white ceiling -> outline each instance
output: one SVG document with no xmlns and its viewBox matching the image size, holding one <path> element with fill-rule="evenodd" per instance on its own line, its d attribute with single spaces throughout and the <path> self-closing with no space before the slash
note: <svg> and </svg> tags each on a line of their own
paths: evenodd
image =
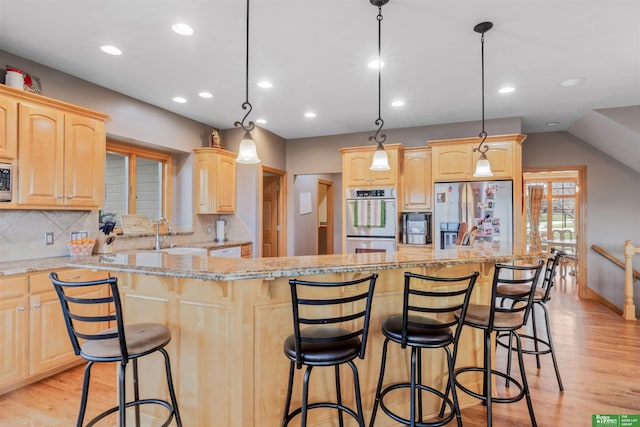
<svg viewBox="0 0 640 427">
<path fill-rule="evenodd" d="M 565 130 L 593 110 L 640 104 L 640 0 L 392 0 L 383 8 L 382 37 L 382 115 L 387 129 L 481 119 L 480 36 L 472 30 L 478 22 L 491 20 L 495 27 L 485 35 L 486 119 L 521 116 L 525 133 Z M 244 115 L 241 105 L 245 98 L 245 0 L 0 0 L 0 49 L 218 128 L 229 128 Z M 377 51 L 377 9 L 366 0 L 251 0 L 249 99 L 255 107 L 249 119 L 265 118 L 269 122 L 263 127 L 287 139 L 374 130 L 377 116 L 377 71 L 366 67 Z M 178 21 L 191 25 L 196 33 L 189 37 L 176 35 L 170 27 Z M 99 51 L 102 44 L 118 45 L 124 54 L 112 57 Z M 586 78 L 585 83 L 576 87 L 562 87 L 559 82 L 572 78 Z M 496 92 L 504 84 L 513 85 L 517 91 L 503 96 Z M 259 79 L 269 79 L 275 86 L 268 90 L 255 87 Z M 389 102 L 397 97 L 407 101 L 403 108 L 392 108 Z M 197 94 L 204 89 L 214 94 L 211 100 L 200 99 Z M 178 95 L 189 99 L 187 104 L 177 104 L 171 99 Z M 302 117 L 307 109 L 317 113 L 315 120 Z M 546 122 L 560 122 L 556 127 L 547 126 Z"/>
</svg>

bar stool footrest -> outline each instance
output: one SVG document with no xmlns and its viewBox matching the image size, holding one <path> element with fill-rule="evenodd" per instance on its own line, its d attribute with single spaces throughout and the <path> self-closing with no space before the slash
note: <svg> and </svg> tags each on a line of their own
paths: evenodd
<svg viewBox="0 0 640 427">
<path fill-rule="evenodd" d="M 125 409 L 131 407 L 144 405 L 151 404 L 159 405 L 165 407 L 169 411 L 169 415 L 165 422 L 160 427 L 165 427 L 169 425 L 173 420 L 175 415 L 175 411 L 173 407 L 170 402 L 159 399 L 140 399 L 140 400 L 128 402 L 125 405 Z M 87 423 L 84 427 L 89 427 L 93 426 L 98 422 L 108 416 L 119 411 L 119 406 L 116 406 L 104 411 L 96 416 Z"/>
<path fill-rule="evenodd" d="M 491 374 L 505 379 L 507 382 L 512 383 L 518 388 L 518 394 L 509 397 L 491 396 L 491 401 L 494 403 L 513 403 L 525 398 L 525 392 L 523 384 L 516 378 L 503 372 L 491 369 Z M 460 383 L 458 380 L 458 375 L 470 372 L 476 372 L 485 373 L 485 369 L 481 367 L 468 367 L 464 368 L 461 368 L 454 371 L 454 380 L 457 387 L 462 391 L 469 395 L 485 402 L 487 401 L 487 397 L 482 394 L 476 393 Z"/>
<path fill-rule="evenodd" d="M 520 337 L 523 342 L 522 350 L 520 351 L 524 354 L 542 355 L 552 353 L 551 347 L 549 342 L 543 339 L 529 335 L 519 334 Z M 496 338 L 496 344 L 504 348 L 508 349 L 509 347 L 508 343 L 503 342 L 502 340 L 509 337 L 509 333 L 505 333 L 501 334 L 498 334 Z M 537 342 L 538 345 L 542 345 L 544 347 L 537 350 L 528 348 L 524 345 L 524 342 L 533 343 L 528 345 L 533 345 Z M 511 348 L 512 351 L 517 352 L 517 347 L 513 346 Z"/>
<path fill-rule="evenodd" d="M 317 402 L 315 403 L 307 405 L 307 412 L 315 408 L 330 408 L 339 410 L 348 414 L 352 417 L 358 422 L 358 416 L 356 412 L 350 408 L 333 402 Z M 288 425 L 291 420 L 302 412 L 302 408 L 300 407 L 295 409 L 288 414 L 283 421 L 283 427 Z"/>
<path fill-rule="evenodd" d="M 437 421 L 426 422 L 420 421 L 416 421 L 414 425 L 417 427 L 437 427 L 445 425 L 455 417 L 454 405 L 451 399 L 450 399 L 438 390 L 428 386 L 420 384 L 416 384 L 416 389 L 428 392 L 436 396 L 445 403 L 449 410 L 448 414 Z M 406 425 L 412 425 L 411 420 L 401 417 L 390 410 L 384 403 L 384 396 L 391 391 L 403 388 L 411 388 L 411 383 L 400 383 L 386 387 L 380 393 L 379 403 L 382 410 L 391 418 L 397 422 Z"/>
</svg>

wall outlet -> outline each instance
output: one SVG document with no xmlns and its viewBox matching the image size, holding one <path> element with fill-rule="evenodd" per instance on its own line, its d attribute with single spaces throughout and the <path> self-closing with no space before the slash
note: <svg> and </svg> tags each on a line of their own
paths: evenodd
<svg viewBox="0 0 640 427">
<path fill-rule="evenodd" d="M 45 232 L 45 245 L 53 245 L 54 243 L 54 232 Z"/>
<path fill-rule="evenodd" d="M 207 234 L 211 234 L 212 232 L 212 226 L 210 225 L 208 226 L 207 227 Z"/>
</svg>

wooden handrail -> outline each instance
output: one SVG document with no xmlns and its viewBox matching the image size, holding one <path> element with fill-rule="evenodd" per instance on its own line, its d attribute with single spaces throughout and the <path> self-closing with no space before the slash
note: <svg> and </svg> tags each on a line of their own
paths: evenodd
<svg viewBox="0 0 640 427">
<path fill-rule="evenodd" d="M 599 246 L 595 245 L 592 245 L 591 248 L 593 250 L 623 269 L 625 269 L 625 262 L 620 260 L 610 253 Z M 632 273 L 634 277 L 634 280 L 640 280 L 640 272 L 632 268 Z"/>
<path fill-rule="evenodd" d="M 627 320 L 636 320 L 634 299 L 633 292 L 633 284 L 634 280 L 640 279 L 640 273 L 632 268 L 632 257 L 637 254 L 640 254 L 640 247 L 635 247 L 630 240 L 626 240 L 623 247 L 623 251 L 625 258 L 625 263 L 621 262 L 608 252 L 596 245 L 592 245 L 592 249 L 598 253 L 611 261 L 625 270 L 625 299 L 623 307 L 623 317 Z"/>
</svg>

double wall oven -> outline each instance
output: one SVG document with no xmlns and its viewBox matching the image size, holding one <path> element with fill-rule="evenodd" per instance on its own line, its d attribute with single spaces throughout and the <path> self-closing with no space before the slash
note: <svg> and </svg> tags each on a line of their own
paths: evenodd
<svg viewBox="0 0 640 427">
<path fill-rule="evenodd" d="M 377 251 L 396 252 L 397 211 L 396 189 L 391 187 L 386 188 L 364 189 L 347 189 L 346 196 L 346 253 L 368 252 Z"/>
</svg>

